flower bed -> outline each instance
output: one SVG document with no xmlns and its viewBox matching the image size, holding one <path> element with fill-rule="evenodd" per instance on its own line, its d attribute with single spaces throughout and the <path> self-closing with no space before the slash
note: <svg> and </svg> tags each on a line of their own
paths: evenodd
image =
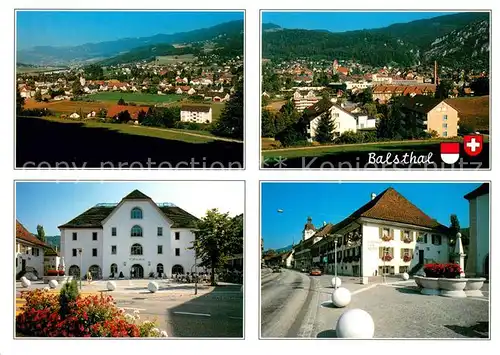
<svg viewBox="0 0 500 355">
<path fill-rule="evenodd" d="M 46 275 L 47 276 L 64 276 L 65 274 L 64 270 L 47 270 Z"/>
<path fill-rule="evenodd" d="M 65 283 L 71 281 L 73 278 L 73 276 L 45 276 L 43 277 L 43 281 L 46 285 L 47 284 L 52 280 L 56 280 L 59 283 Z"/>
<path fill-rule="evenodd" d="M 60 296 L 38 289 L 33 291 L 22 292 L 22 297 L 26 298 L 26 303 L 21 309 L 21 313 L 16 316 L 16 331 L 27 337 L 166 337 L 166 333 L 159 330 L 153 322 L 139 322 L 138 311 L 134 316 L 128 315 L 122 310 L 116 307 L 111 296 L 91 296 L 85 297 L 77 296 L 75 300 L 68 303 L 65 312 L 61 311 Z"/>
<path fill-rule="evenodd" d="M 448 278 L 458 278 L 462 272 L 460 265 L 453 263 L 444 264 L 434 263 L 424 265 L 424 271 L 427 277 Z"/>
</svg>

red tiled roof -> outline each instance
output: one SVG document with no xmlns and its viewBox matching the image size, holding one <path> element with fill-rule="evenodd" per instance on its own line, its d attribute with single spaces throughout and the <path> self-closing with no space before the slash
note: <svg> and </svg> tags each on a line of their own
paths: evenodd
<svg viewBox="0 0 500 355">
<path fill-rule="evenodd" d="M 364 205 L 344 220 L 335 226 L 335 231 L 338 231 L 357 219 L 363 217 L 392 222 L 402 223 L 445 231 L 447 230 L 447 227 L 442 225 L 427 215 L 403 196 L 392 187 L 387 189 Z"/>
<path fill-rule="evenodd" d="M 127 110 L 130 114 L 132 118 L 136 118 L 138 113 L 142 110 L 148 113 L 149 107 L 144 106 L 134 106 L 120 105 L 116 105 L 109 108 L 107 115 L 107 117 L 113 117 L 117 116 L 120 112 L 125 111 Z"/>
<path fill-rule="evenodd" d="M 22 240 L 32 244 L 44 247 L 48 247 L 48 245 L 39 240 L 39 239 L 32 234 L 17 220 L 16 221 L 16 233 L 15 237 Z"/>
</svg>

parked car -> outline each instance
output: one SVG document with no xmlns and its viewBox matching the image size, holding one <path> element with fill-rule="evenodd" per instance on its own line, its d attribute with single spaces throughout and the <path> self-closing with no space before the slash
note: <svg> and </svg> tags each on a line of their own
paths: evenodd
<svg viewBox="0 0 500 355">
<path fill-rule="evenodd" d="M 318 268 L 313 268 L 311 269 L 309 274 L 312 276 L 321 276 L 322 273 L 320 269 Z"/>
<path fill-rule="evenodd" d="M 273 268 L 273 272 L 281 272 L 281 268 L 278 266 L 274 266 Z"/>
</svg>

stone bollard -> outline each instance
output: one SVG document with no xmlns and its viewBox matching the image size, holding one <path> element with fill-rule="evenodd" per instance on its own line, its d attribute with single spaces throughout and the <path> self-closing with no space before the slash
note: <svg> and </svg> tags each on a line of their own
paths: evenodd
<svg viewBox="0 0 500 355">
<path fill-rule="evenodd" d="M 21 279 L 21 283 L 24 288 L 28 288 L 31 284 L 30 279 L 29 281 L 26 277 L 22 277 Z"/>
<path fill-rule="evenodd" d="M 107 284 L 107 290 L 110 291 L 114 291 L 116 288 L 116 283 L 113 281 L 108 281 Z"/>
<path fill-rule="evenodd" d="M 372 318 L 369 313 L 363 310 L 359 309 L 352 309 L 343 313 L 338 320 L 336 326 L 336 333 L 338 338 L 349 338 L 368 339 L 373 338 L 374 334 L 374 323 Z"/>
<path fill-rule="evenodd" d="M 148 286 L 148 290 L 152 293 L 154 293 L 158 291 L 159 289 L 159 287 L 157 283 L 155 282 L 149 282 Z"/>
<path fill-rule="evenodd" d="M 338 277 L 333 277 L 331 280 L 332 287 L 337 287 L 337 288 L 341 286 L 341 279 Z"/>
<path fill-rule="evenodd" d="M 55 289 L 58 285 L 58 284 L 57 280 L 50 280 L 49 282 L 49 286 L 51 289 Z"/>
<path fill-rule="evenodd" d="M 351 299 L 351 294 L 349 290 L 345 288 L 341 287 L 333 291 L 332 296 L 332 302 L 336 307 L 341 308 L 346 306 L 350 303 Z"/>
<path fill-rule="evenodd" d="M 409 274 L 405 272 L 405 273 L 402 274 L 402 279 L 406 281 L 409 280 Z"/>
</svg>

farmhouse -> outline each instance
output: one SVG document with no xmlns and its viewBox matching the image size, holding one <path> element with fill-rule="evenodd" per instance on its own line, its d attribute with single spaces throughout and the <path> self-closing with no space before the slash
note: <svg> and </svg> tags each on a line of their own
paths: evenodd
<svg viewBox="0 0 500 355">
<path fill-rule="evenodd" d="M 110 203 L 97 204 L 68 222 L 60 226 L 61 236 L 61 252 L 64 256 L 68 273 L 74 276 L 84 274 L 90 271 L 94 280 L 122 275 L 126 278 L 143 278 L 153 273 L 157 276 L 183 274 L 191 269 L 195 262 L 194 251 L 190 249 L 195 238 L 194 232 L 198 219 L 181 208 L 169 203 L 156 203 L 149 197 L 138 190 L 134 190 L 122 199 L 118 204 Z"/>
<path fill-rule="evenodd" d="M 207 105 L 181 105 L 181 115 L 180 120 L 183 122 L 206 123 L 212 123 L 212 108 Z"/>
<path fill-rule="evenodd" d="M 321 235 L 317 232 L 310 237 L 319 240 L 309 247 L 311 256 L 311 263 L 329 273 L 334 270 L 335 262 L 335 239 L 337 242 L 337 269 L 339 274 L 365 277 L 389 274 L 393 275 L 406 272 L 412 274 L 420 272 L 424 264 L 432 262 L 449 262 L 448 229 L 427 215 L 393 188 L 388 188 L 377 196 L 373 193 L 370 200 L 346 218 L 331 228 L 325 235 Z"/>
<path fill-rule="evenodd" d="M 16 267 L 16 279 L 26 275 L 27 278 L 31 278 L 33 275 L 38 278 L 43 276 L 44 268 L 44 249 L 50 246 L 41 241 L 24 227 L 20 222 L 16 220 L 16 233 L 15 237 L 16 245 L 15 261 Z"/>
<path fill-rule="evenodd" d="M 317 128 L 321 118 L 325 115 L 329 114 L 331 120 L 334 124 L 333 132 L 335 137 L 338 137 L 345 132 L 349 131 L 356 132 L 357 130 L 357 120 L 355 116 L 347 111 L 342 106 L 336 105 L 327 99 L 323 99 L 314 105 L 304 110 L 304 117 L 308 122 L 307 127 L 308 141 L 312 142 L 316 135 Z"/>
</svg>

